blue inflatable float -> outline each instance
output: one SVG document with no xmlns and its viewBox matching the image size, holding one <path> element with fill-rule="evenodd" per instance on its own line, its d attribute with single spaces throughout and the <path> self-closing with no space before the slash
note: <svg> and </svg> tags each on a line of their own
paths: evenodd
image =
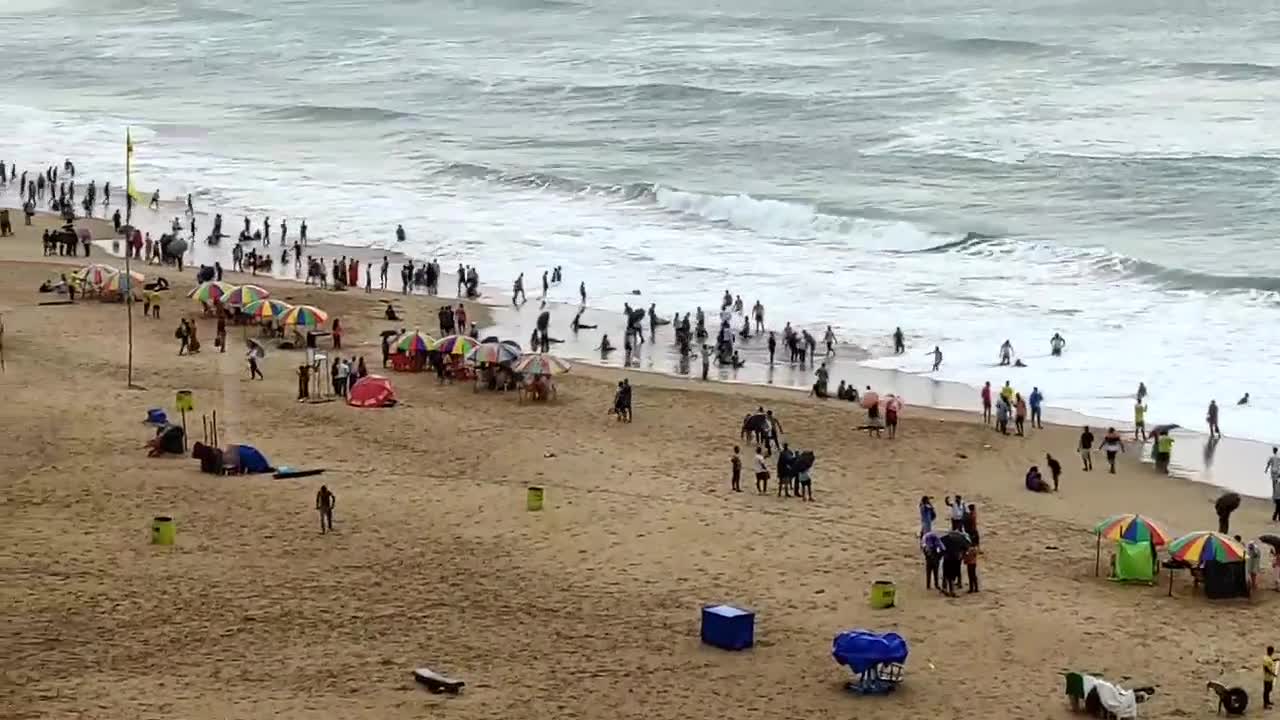
<svg viewBox="0 0 1280 720">
<path fill-rule="evenodd" d="M 864 630 L 853 630 L 837 634 L 833 641 L 832 655 L 837 662 L 848 667 L 858 678 L 848 683 L 847 688 L 861 694 L 886 694 L 893 691 L 902 679 L 902 666 L 907 659 L 909 650 L 905 639 L 895 633 L 879 634 Z"/>
</svg>

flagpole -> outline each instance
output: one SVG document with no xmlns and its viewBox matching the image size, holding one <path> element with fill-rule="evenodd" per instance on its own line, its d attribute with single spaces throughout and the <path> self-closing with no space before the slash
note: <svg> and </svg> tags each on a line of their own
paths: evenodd
<svg viewBox="0 0 1280 720">
<path fill-rule="evenodd" d="M 132 153 L 131 134 L 127 127 L 126 136 L 126 224 L 128 234 L 124 245 L 126 254 L 125 259 L 125 269 L 126 279 L 121 283 L 121 287 L 127 287 L 125 304 L 126 308 L 128 348 L 127 363 L 127 387 L 132 388 L 133 362 L 132 317 L 132 295 L 133 291 L 130 260 L 133 253 L 133 249 L 131 243 L 133 230 L 131 224 L 132 198 L 130 194 L 131 180 L 131 157 Z"/>
</svg>

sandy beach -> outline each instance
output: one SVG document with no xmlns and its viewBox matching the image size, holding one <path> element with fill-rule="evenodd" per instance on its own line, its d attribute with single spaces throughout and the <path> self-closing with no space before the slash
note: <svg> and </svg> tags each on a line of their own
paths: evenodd
<svg viewBox="0 0 1280 720">
<path fill-rule="evenodd" d="M 1181 576 L 1167 598 L 1167 578 L 1153 587 L 1119 585 L 1094 576 L 1094 522 L 1128 510 L 1159 518 L 1175 533 L 1214 528 L 1215 487 L 1156 475 L 1131 447 L 1115 475 L 1080 472 L 1074 452 L 1077 428 L 1050 426 L 1025 438 L 1000 438 L 967 413 L 908 408 L 895 441 L 852 431 L 862 414 L 848 404 L 812 401 L 795 392 L 743 384 L 699 382 L 614 368 L 574 367 L 552 405 L 535 405 L 418 375 L 391 375 L 402 404 L 384 411 L 295 402 L 297 352 L 269 350 L 264 381 L 249 381 L 237 328 L 226 354 L 215 352 L 212 319 L 198 318 L 204 352 L 179 358 L 173 332 L 180 314 L 199 315 L 185 295 L 193 275 L 160 270 L 174 285 L 157 321 L 134 316 L 134 380 L 142 389 L 126 388 L 125 307 L 93 301 L 43 308 L 35 286 L 80 259 L 42 258 L 38 240 L 44 220 L 0 242 L 0 306 L 5 328 L 0 420 L 8 431 L 0 461 L 6 484 L 0 500 L 3 640 L 0 716 L 18 718 L 650 718 L 839 718 L 875 716 L 1068 717 L 1061 672 L 1078 669 L 1158 690 L 1144 717 L 1211 717 L 1215 708 L 1204 681 L 1242 683 L 1260 708 L 1260 658 L 1273 633 L 1277 594 L 1260 590 L 1251 601 L 1209 602 Z M 193 459 L 146 459 L 147 408 L 173 409 L 176 389 L 193 390 L 197 415 L 218 410 L 223 442 L 252 443 L 276 465 L 325 468 L 324 476 L 300 480 L 202 475 Z M 982 592 L 950 599 L 924 589 L 916 507 L 920 495 L 960 495 L 980 508 Z M 729 458 L 743 415 L 760 404 L 779 415 L 791 446 L 815 451 L 814 503 L 729 491 Z M 328 292 L 272 279 L 259 279 L 281 298 L 319 305 L 344 319 L 344 352 L 378 365 L 378 333 L 394 325 L 432 331 L 439 298 L 395 296 L 405 322 L 382 320 L 382 294 Z M 911 645 L 904 685 L 890 698 L 858 698 L 841 688 L 850 675 L 829 656 L 832 636 L 852 627 L 901 633 Z M 698 609 L 722 601 L 756 611 L 756 648 L 734 655 L 698 643 Z M 1061 459 L 1067 472 L 1057 495 L 1028 494 L 1021 478 L 1047 451 Z M 459 697 L 432 696 L 414 684 L 409 671 L 424 664 L 468 682 Z M 1233 519 L 1233 530 L 1250 538 L 1270 529 L 1270 503 L 1248 498 Z M 636 385 L 635 422 L 621 425 L 606 414 L 615 382 L 625 375 Z M 322 482 L 337 495 L 336 533 L 320 535 L 313 497 Z M 873 611 L 866 597 L 873 580 L 896 581 L 899 607 Z M 149 524 L 155 515 L 172 515 L 178 528 L 174 547 L 149 545 Z M 537 484 L 548 492 L 542 512 L 525 511 L 525 487 Z"/>
</svg>

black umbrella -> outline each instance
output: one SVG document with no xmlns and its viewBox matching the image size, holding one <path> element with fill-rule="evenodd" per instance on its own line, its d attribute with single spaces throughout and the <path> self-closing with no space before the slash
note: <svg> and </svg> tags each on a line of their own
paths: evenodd
<svg viewBox="0 0 1280 720">
<path fill-rule="evenodd" d="M 1260 535 L 1258 539 L 1262 542 L 1269 545 L 1277 550 L 1277 552 L 1280 552 L 1280 536 L 1269 534 L 1263 534 L 1265 535 Z"/>
<path fill-rule="evenodd" d="M 797 472 L 806 472 L 810 470 L 814 464 L 815 460 L 815 454 L 811 451 L 804 451 L 799 453 L 796 457 L 794 468 Z"/>
<path fill-rule="evenodd" d="M 499 343 L 501 339 L 496 336 L 487 336 L 481 340 L 481 344 L 495 343 Z"/>
<path fill-rule="evenodd" d="M 968 535 L 959 531 L 950 531 L 941 537 L 941 542 L 948 552 L 962 553 L 968 550 L 971 546 L 972 542 Z"/>
</svg>

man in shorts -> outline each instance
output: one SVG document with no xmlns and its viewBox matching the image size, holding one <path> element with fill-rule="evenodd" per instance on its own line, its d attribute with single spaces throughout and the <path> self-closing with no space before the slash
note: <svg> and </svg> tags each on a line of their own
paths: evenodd
<svg viewBox="0 0 1280 720">
<path fill-rule="evenodd" d="M 1091 471 L 1093 467 L 1091 453 L 1094 441 L 1094 436 L 1091 432 L 1088 426 L 1085 426 L 1080 436 L 1078 449 L 1082 462 L 1084 471 Z"/>
</svg>

